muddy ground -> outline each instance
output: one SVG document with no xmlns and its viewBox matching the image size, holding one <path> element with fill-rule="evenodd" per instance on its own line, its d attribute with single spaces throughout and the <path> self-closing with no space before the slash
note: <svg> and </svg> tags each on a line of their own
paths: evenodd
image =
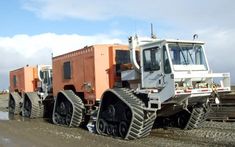
<svg viewBox="0 0 235 147">
<path fill-rule="evenodd" d="M 167 146 L 171 147 L 174 146 L 178 146 L 182 147 L 187 146 L 193 147 L 194 146 L 235 146 L 235 123 L 217 122 L 205 122 L 201 128 L 193 130 L 185 131 L 178 129 L 169 128 L 167 129 L 158 129 L 154 128 L 151 133 L 151 135 L 145 138 L 132 141 L 126 141 L 109 137 L 102 136 L 95 134 L 91 133 L 85 129 L 77 128 L 68 128 L 54 125 L 43 119 L 27 119 L 17 116 L 13 118 L 9 117 L 6 109 L 8 100 L 6 96 L 0 96 L 0 147 L 73 147 L 77 146 L 104 147 L 114 147 L 129 146 L 144 147 Z"/>
</svg>

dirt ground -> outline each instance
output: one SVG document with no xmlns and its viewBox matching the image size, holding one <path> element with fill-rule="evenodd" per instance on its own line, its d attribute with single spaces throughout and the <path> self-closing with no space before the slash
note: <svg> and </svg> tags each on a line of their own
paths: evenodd
<svg viewBox="0 0 235 147">
<path fill-rule="evenodd" d="M 120 140 L 120 139 L 102 136 L 95 134 L 91 133 L 85 129 L 77 128 L 68 128 L 54 125 L 43 119 L 27 119 L 17 116 L 13 118 L 9 117 L 6 109 L 8 101 L 7 96 L 0 96 L 0 147 L 68 147 L 82 146 L 91 147 L 111 147 L 132 146 L 141 147 L 170 146 L 168 147 L 177 146 L 183 147 L 191 146 L 189 147 L 200 146 L 235 146 L 235 123 L 217 122 L 205 122 L 201 128 L 193 130 L 186 131 L 178 129 L 171 128 L 165 129 L 160 129 L 154 128 L 151 133 L 151 135 L 145 138 L 131 141 Z"/>
</svg>

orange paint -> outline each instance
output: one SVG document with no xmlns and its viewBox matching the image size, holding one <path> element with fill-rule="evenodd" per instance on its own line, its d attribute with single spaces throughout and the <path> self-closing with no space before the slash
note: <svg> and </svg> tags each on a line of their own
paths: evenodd
<svg viewBox="0 0 235 147">
<path fill-rule="evenodd" d="M 59 91 L 65 89 L 71 89 L 79 93 L 84 95 L 84 99 L 86 100 L 86 104 L 90 104 L 92 105 L 95 101 L 100 99 L 102 94 L 106 89 L 111 88 L 115 85 L 115 82 L 119 79 L 116 78 L 115 57 L 116 50 L 127 50 L 129 46 L 121 45 L 92 45 L 94 46 L 85 47 L 81 49 L 59 56 L 53 58 L 53 63 L 52 67 L 53 71 L 53 95 L 56 96 Z M 64 79 L 64 62 L 70 62 L 71 72 L 71 79 Z"/>
<path fill-rule="evenodd" d="M 13 91 L 20 92 L 32 92 L 36 91 L 37 85 L 38 76 L 37 73 L 37 68 L 35 67 L 22 67 L 24 68 L 15 69 L 17 70 L 10 71 L 10 92 L 15 92 Z"/>
</svg>

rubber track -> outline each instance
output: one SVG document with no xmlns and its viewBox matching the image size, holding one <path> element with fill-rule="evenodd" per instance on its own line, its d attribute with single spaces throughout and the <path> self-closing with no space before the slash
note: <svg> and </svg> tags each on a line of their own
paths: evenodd
<svg viewBox="0 0 235 147">
<path fill-rule="evenodd" d="M 114 88 L 116 89 L 112 89 L 108 90 L 111 91 L 116 94 L 115 95 L 119 97 L 119 99 L 127 105 L 131 109 L 132 113 L 132 119 L 130 123 L 128 131 L 124 139 L 130 140 L 139 138 L 147 136 L 150 132 L 151 130 L 156 116 L 152 115 L 151 116 L 146 118 L 147 115 L 145 116 L 143 107 L 144 108 L 145 107 L 144 103 L 137 97 L 133 94 L 131 90 L 123 88 Z M 148 112 L 147 113 L 148 115 Z"/>
<path fill-rule="evenodd" d="M 43 105 L 41 101 L 40 103 L 40 98 L 37 93 L 38 92 L 28 92 L 30 93 L 26 93 L 26 94 L 28 97 L 31 103 L 31 111 L 29 119 L 30 118 L 38 118 L 43 117 L 44 111 L 44 105 Z M 23 103 L 23 111 L 22 115 L 25 116 L 24 113 L 24 101 Z M 25 102 L 25 99 L 24 100 Z"/>
<path fill-rule="evenodd" d="M 83 112 L 85 108 L 84 104 L 80 97 L 75 94 L 72 90 L 63 90 L 65 91 L 60 91 L 67 99 L 71 104 L 72 102 L 73 109 L 73 113 L 71 119 L 71 123 L 70 121 L 69 127 L 79 127 L 82 121 L 83 121 L 83 117 L 84 113 L 83 115 L 84 112 Z M 54 118 L 54 113 L 55 109 L 54 107 L 53 116 L 53 122 L 58 125 L 61 125 L 57 123 Z M 56 106 L 56 101 L 55 104 Z"/>
<path fill-rule="evenodd" d="M 184 129 L 190 130 L 193 129 L 198 128 L 205 119 L 205 114 L 206 114 L 205 110 L 206 111 L 204 107 L 197 107 L 193 108 L 193 109 L 191 113 L 191 115 L 189 119 L 189 120 Z"/>
<path fill-rule="evenodd" d="M 151 131 L 156 118 L 156 112 L 154 111 L 145 111 L 144 109 L 145 115 L 143 126 L 143 129 L 142 127 L 139 139 L 141 137 L 145 137 L 149 135 Z M 135 99 L 141 102 L 142 104 L 143 102 L 139 100 L 139 98 L 135 96 L 131 90 L 127 89 L 124 89 L 123 87 L 123 89 L 127 94 L 128 95 L 134 99 Z M 142 105 L 141 105 L 143 109 L 145 106 L 143 103 Z"/>
<path fill-rule="evenodd" d="M 147 117 L 144 122 L 144 126 L 142 130 L 141 137 L 145 137 L 149 135 L 151 131 L 155 121 L 157 114 L 156 116 L 156 112 L 152 112 L 150 111 L 148 112 L 147 113 Z"/>
<path fill-rule="evenodd" d="M 12 92 L 11 94 L 10 92 L 8 105 L 9 107 L 10 101 L 11 96 L 13 98 L 15 102 L 15 106 L 14 115 L 16 115 L 20 114 L 21 110 L 20 102 L 22 98 L 21 97 L 19 94 L 20 93 L 14 92 Z M 9 113 L 14 113 L 12 112 L 11 112 Z M 10 109 L 9 110 L 10 112 Z"/>
</svg>

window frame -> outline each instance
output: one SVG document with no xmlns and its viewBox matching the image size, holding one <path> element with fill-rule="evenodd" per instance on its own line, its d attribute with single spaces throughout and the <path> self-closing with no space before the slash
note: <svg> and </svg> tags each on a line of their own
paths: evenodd
<svg viewBox="0 0 235 147">
<path fill-rule="evenodd" d="M 71 61 L 67 61 L 63 63 L 63 78 L 66 80 L 71 79 L 72 75 L 72 72 Z"/>
<path fill-rule="evenodd" d="M 13 84 L 15 88 L 17 85 L 17 76 L 15 75 L 13 75 Z"/>
<path fill-rule="evenodd" d="M 161 70 L 161 55 L 160 51 L 161 53 L 160 47 L 156 46 L 157 47 L 154 47 L 146 49 L 143 50 L 143 68 L 144 72 L 152 72 Z M 146 56 L 146 52 L 149 51 L 150 51 L 150 56 L 149 54 L 150 59 L 150 63 L 146 64 L 147 61 Z M 160 56 L 160 58 L 157 62 L 156 54 L 157 52 Z M 148 65 L 147 67 L 145 66 Z M 155 66 L 157 67 L 154 67 Z"/>
<path fill-rule="evenodd" d="M 166 46 L 164 44 L 163 49 L 163 61 L 164 67 L 163 65 L 164 71 L 165 74 L 169 74 L 173 72 L 172 71 L 170 61 L 171 59 L 168 54 Z M 169 66 L 166 66 L 167 65 Z"/>
</svg>

